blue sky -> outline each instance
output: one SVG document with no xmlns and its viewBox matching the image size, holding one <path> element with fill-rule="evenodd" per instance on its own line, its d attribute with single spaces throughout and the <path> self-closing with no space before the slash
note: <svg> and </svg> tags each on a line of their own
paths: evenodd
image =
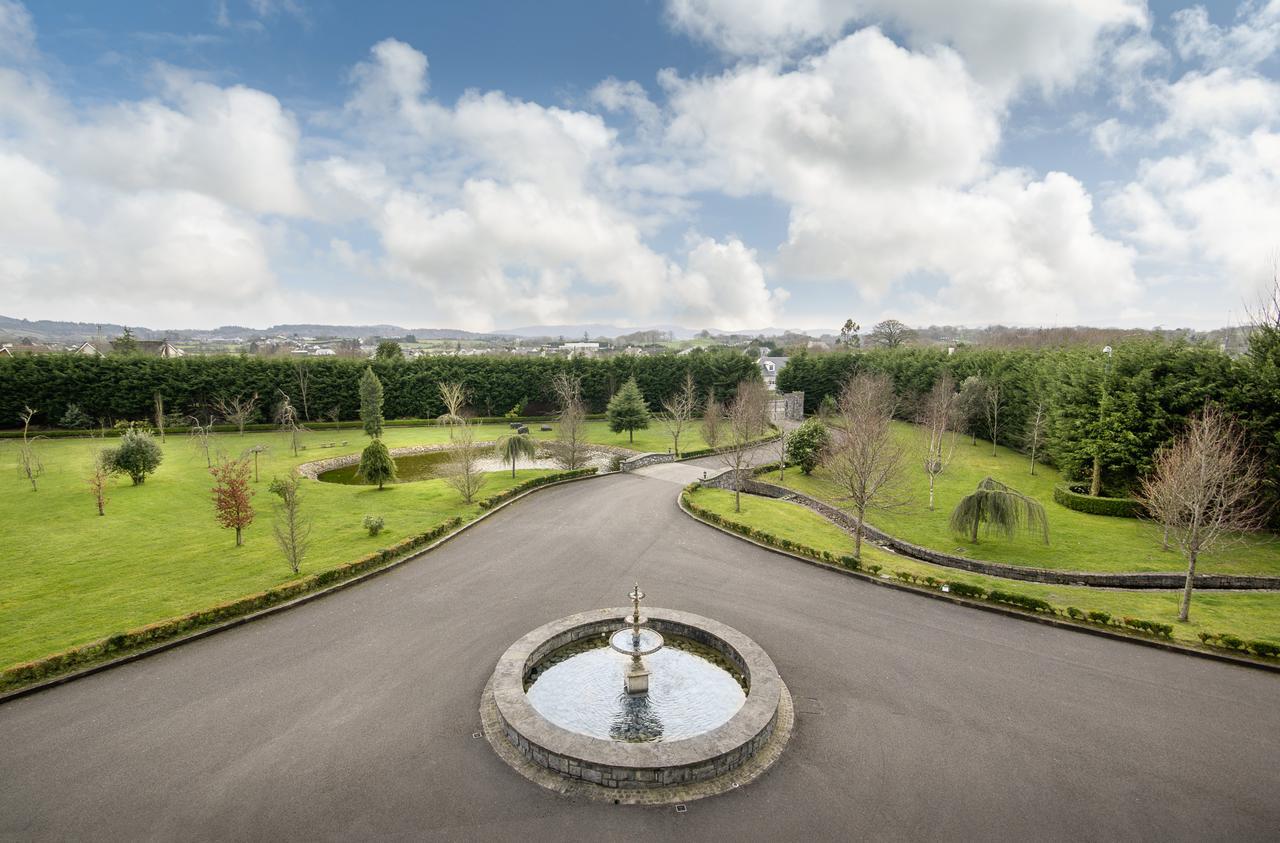
<svg viewBox="0 0 1280 843">
<path fill-rule="evenodd" d="M 129 3 L 0 1 L 0 183 L 0 278 L 7 315 L 182 327 L 301 321 L 493 328 L 578 322 L 727 328 L 837 327 L 848 315 L 861 322 L 1152 325 L 1210 327 L 1241 319 L 1243 308 L 1273 276 L 1280 226 L 1280 0 L 1201 5 L 1114 0 L 759 0 L 425 4 L 283 0 Z"/>
</svg>

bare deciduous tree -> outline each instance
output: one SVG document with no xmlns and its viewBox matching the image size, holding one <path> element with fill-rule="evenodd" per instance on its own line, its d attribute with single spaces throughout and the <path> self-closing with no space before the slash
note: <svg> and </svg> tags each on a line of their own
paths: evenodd
<svg viewBox="0 0 1280 843">
<path fill-rule="evenodd" d="M 550 448 L 557 462 L 565 469 L 575 470 L 584 466 L 588 458 L 585 411 L 581 402 L 579 378 L 565 373 L 560 373 L 554 377 L 552 388 L 559 407 L 557 438 Z"/>
<path fill-rule="evenodd" d="M 1237 538 L 1243 532 L 1258 529 L 1265 522 L 1265 512 L 1261 503 L 1262 468 L 1249 450 L 1246 433 L 1234 419 L 1216 408 L 1209 406 L 1190 420 L 1184 433 L 1156 454 L 1154 469 L 1142 482 L 1140 497 L 1149 513 L 1164 526 L 1187 560 L 1188 568 L 1178 620 L 1188 620 L 1196 566 L 1201 554 L 1226 541 Z"/>
<path fill-rule="evenodd" d="M 944 372 L 935 383 L 922 405 L 919 428 L 923 453 L 923 468 L 928 478 L 929 490 L 928 506 L 930 511 L 934 511 L 936 478 L 943 473 L 953 457 L 958 438 L 957 428 L 959 397 L 952 376 Z"/>
<path fill-rule="evenodd" d="M 201 423 L 197 417 L 191 415 L 188 419 L 189 425 L 189 440 L 195 450 L 205 456 L 207 467 L 212 468 L 212 453 L 213 420 L 211 416 L 207 423 Z"/>
<path fill-rule="evenodd" d="M 451 426 L 466 423 L 461 413 L 467 397 L 465 387 L 460 383 L 440 382 L 437 386 L 441 399 L 446 408 L 446 412 L 437 418 L 440 423 Z"/>
<path fill-rule="evenodd" d="M 475 426 L 464 422 L 456 426 L 450 458 L 442 467 L 442 476 L 447 485 L 459 492 L 465 503 L 470 504 L 484 482 L 484 474 L 479 469 L 478 464 L 483 452 L 475 441 Z"/>
<path fill-rule="evenodd" d="M 39 411 L 25 405 L 19 415 L 23 422 L 23 431 L 22 440 L 19 446 L 18 463 L 19 472 L 31 485 L 33 492 L 37 490 L 37 478 L 44 473 L 44 466 L 34 445 L 41 437 L 32 437 L 29 433 L 30 421 Z"/>
<path fill-rule="evenodd" d="M 309 379 L 309 369 L 306 359 L 294 359 L 294 368 L 299 391 L 299 397 L 302 403 L 302 415 L 305 420 L 309 421 L 308 393 Z"/>
<path fill-rule="evenodd" d="M 984 397 L 984 408 L 989 430 L 991 434 L 993 448 L 992 453 L 993 457 L 998 455 L 998 446 L 1000 414 L 1004 407 L 1004 395 L 1000 383 L 993 379 L 987 385 Z"/>
<path fill-rule="evenodd" d="M 214 407 L 218 414 L 232 424 L 236 424 L 239 436 L 243 436 L 246 423 L 253 417 L 258 401 L 258 392 L 246 398 L 239 394 L 233 397 L 217 397 L 214 402 Z"/>
<path fill-rule="evenodd" d="M 304 429 L 298 419 L 298 414 L 288 395 L 281 392 L 282 400 L 276 412 L 276 421 L 280 429 L 289 439 L 290 446 L 296 458 L 300 444 L 300 434 Z"/>
<path fill-rule="evenodd" d="M 1039 446 L 1043 440 L 1048 427 L 1049 416 L 1047 402 L 1041 397 L 1036 403 L 1027 421 L 1026 442 L 1029 451 L 1030 467 L 1030 475 L 1036 475 L 1037 455 Z"/>
<path fill-rule="evenodd" d="M 741 512 L 741 497 L 742 475 L 750 463 L 749 445 L 763 434 L 768 427 L 768 400 L 765 386 L 760 381 L 742 381 L 738 386 L 735 396 L 724 409 L 723 430 L 726 448 L 719 453 L 722 463 L 732 470 L 732 481 L 735 494 L 735 512 Z"/>
<path fill-rule="evenodd" d="M 666 415 L 661 418 L 661 422 L 673 439 L 673 450 L 677 458 L 680 456 L 680 437 L 690 423 L 697 408 L 697 396 L 692 374 L 686 373 L 683 384 L 674 394 L 662 402 L 662 407 Z"/>
<path fill-rule="evenodd" d="M 713 390 L 711 390 L 704 405 L 701 423 L 701 431 L 706 445 L 714 450 L 718 448 L 723 437 L 724 407 L 716 398 Z"/>
<path fill-rule="evenodd" d="M 154 394 L 154 411 L 155 425 L 160 437 L 162 444 L 165 440 L 165 421 L 164 400 L 161 393 L 158 389 Z"/>
<path fill-rule="evenodd" d="M 105 515 L 104 507 L 107 500 L 107 491 L 110 474 L 109 467 L 105 461 L 103 453 L 99 450 L 93 455 L 91 472 L 86 479 L 87 484 L 94 499 L 99 517 Z"/>
<path fill-rule="evenodd" d="M 903 448 L 893 435 L 890 423 L 897 403 L 891 381 L 883 375 L 864 373 L 851 378 L 842 389 L 830 444 L 822 463 L 829 477 L 852 504 L 857 517 L 854 557 L 859 559 L 866 511 L 872 508 L 885 508 L 901 503 L 896 494 L 904 459 Z"/>
</svg>

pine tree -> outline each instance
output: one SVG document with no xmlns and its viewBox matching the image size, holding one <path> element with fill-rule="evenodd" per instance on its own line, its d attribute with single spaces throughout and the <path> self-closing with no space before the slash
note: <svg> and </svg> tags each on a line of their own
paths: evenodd
<svg viewBox="0 0 1280 843">
<path fill-rule="evenodd" d="M 377 483 L 379 490 L 383 489 L 384 483 L 394 481 L 397 476 L 397 469 L 394 461 L 384 443 L 376 438 L 363 450 L 357 472 L 359 478 L 371 483 Z"/>
<path fill-rule="evenodd" d="M 630 443 L 634 441 L 634 430 L 648 428 L 650 420 L 650 413 L 634 377 L 626 382 L 610 400 L 606 409 L 607 420 L 611 431 L 616 432 L 628 431 Z"/>
<path fill-rule="evenodd" d="M 381 382 L 373 371 L 371 367 L 367 367 L 360 381 L 359 390 L 361 407 L 360 414 L 366 434 L 374 438 L 380 437 L 383 430 L 383 388 Z"/>
</svg>

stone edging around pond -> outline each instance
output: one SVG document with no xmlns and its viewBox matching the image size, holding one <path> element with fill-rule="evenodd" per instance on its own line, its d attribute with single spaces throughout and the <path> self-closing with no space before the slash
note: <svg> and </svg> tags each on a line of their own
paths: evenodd
<svg viewBox="0 0 1280 843">
<path fill-rule="evenodd" d="M 771 552 L 835 574 L 857 579 L 870 584 L 950 603 L 956 605 L 1071 631 L 1098 636 L 1191 656 L 1279 673 L 1280 665 L 1178 643 L 1140 636 L 1094 625 L 1079 624 L 1066 619 L 1027 612 L 1008 606 L 966 598 L 932 589 L 912 585 L 878 575 L 820 561 L 767 544 L 705 520 L 689 510 L 683 503 L 683 490 L 675 497 L 678 508 L 693 520 L 734 538 Z"/>
<path fill-rule="evenodd" d="M 1185 586 L 1184 574 L 1153 572 L 1116 573 L 1058 570 L 991 562 L 952 555 L 909 543 L 864 523 L 864 536 L 902 556 L 950 568 L 1001 578 L 1045 584 L 1128 589 L 1179 589 Z M 856 529 L 856 519 L 847 512 L 801 492 L 756 479 L 753 469 L 749 469 L 742 483 L 742 492 L 771 498 L 793 500 L 847 530 Z M 1280 590 L 1280 577 L 1260 575 L 1197 574 L 1193 586 L 1200 589 L 1255 590 Z M 716 488 L 733 490 L 733 479 L 731 470 L 708 479 L 703 485 Z"/>
<path fill-rule="evenodd" d="M 431 543 L 395 560 L 317 590 L 304 593 L 293 599 L 220 622 L 192 630 L 188 633 L 147 646 L 104 661 L 0 693 L 0 704 L 109 669 L 120 666 L 264 617 L 299 606 L 378 576 L 409 562 L 415 561 L 448 542 L 500 511 L 531 494 L 562 485 L 590 480 L 608 474 L 596 473 L 548 483 L 528 489 L 500 503 Z"/>
<path fill-rule="evenodd" d="M 296 475 L 309 479 L 318 480 L 320 474 L 330 471 L 358 464 L 361 457 L 361 452 L 356 452 L 301 464 L 294 469 Z M 388 451 L 393 458 L 450 450 L 454 445 L 442 443 L 400 447 Z M 591 451 L 615 454 L 635 453 L 627 449 L 618 448 L 614 446 L 589 444 L 586 449 Z M 473 443 L 478 447 L 492 447 L 495 443 L 491 441 Z M 541 449 L 542 442 L 535 439 Z"/>
<path fill-rule="evenodd" d="M 621 607 L 582 612 L 544 624 L 515 641 L 499 658 L 489 685 L 503 738 L 530 761 L 563 776 L 617 791 L 654 789 L 698 784 L 728 775 L 745 765 L 773 736 L 784 691 L 783 683 L 771 659 L 760 646 L 736 629 L 709 618 L 675 610 L 647 606 L 648 625 L 659 632 L 693 638 L 729 659 L 749 679 L 745 703 L 727 722 L 703 734 L 669 742 L 621 742 L 580 735 L 552 723 L 534 708 L 525 690 L 525 677 L 546 655 L 563 646 L 623 628 L 631 608 Z"/>
</svg>

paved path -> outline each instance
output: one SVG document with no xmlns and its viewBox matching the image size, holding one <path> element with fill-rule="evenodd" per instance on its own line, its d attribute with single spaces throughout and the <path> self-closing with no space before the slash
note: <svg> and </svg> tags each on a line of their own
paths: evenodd
<svg viewBox="0 0 1280 843">
<path fill-rule="evenodd" d="M 302 607 L 104 673 L 0 706 L 0 838 L 25 840 L 610 839 L 848 840 L 866 838 L 964 840 L 1015 839 L 1273 840 L 1280 825 L 1280 680 L 1275 675 L 1033 624 L 886 589 L 788 560 L 709 529 L 678 512 L 675 484 L 621 475 L 546 490 L 519 502 L 422 560 Z M 655 603 L 713 616 L 753 636 L 773 657 L 796 699 L 797 731 L 779 764 L 757 783 L 727 795 L 693 803 L 686 812 L 579 803 L 544 792 L 505 767 L 476 732 L 480 692 L 500 652 L 532 627 L 575 611 L 617 603 L 637 579 Z"/>
</svg>

